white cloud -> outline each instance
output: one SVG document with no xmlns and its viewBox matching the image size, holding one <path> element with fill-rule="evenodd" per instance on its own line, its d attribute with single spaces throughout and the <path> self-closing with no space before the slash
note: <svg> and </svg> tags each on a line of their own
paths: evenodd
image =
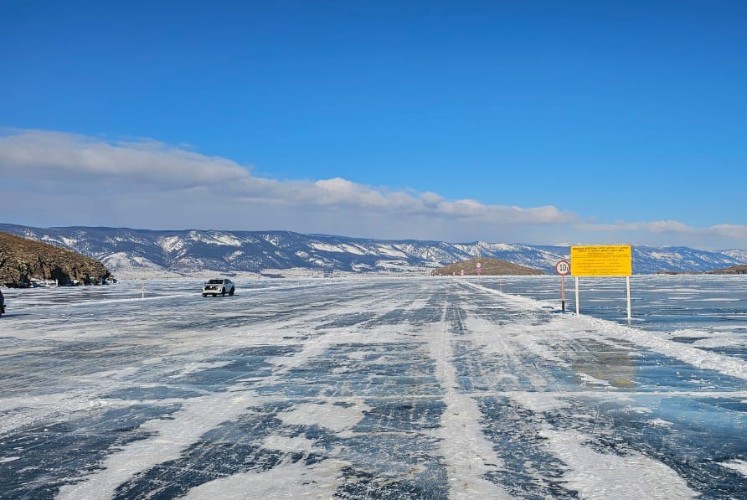
<svg viewBox="0 0 747 500">
<path fill-rule="evenodd" d="M 637 222 L 622 222 L 603 224 L 584 223 L 577 226 L 581 229 L 604 232 L 637 231 L 641 231 L 658 234 L 659 233 L 694 233 L 695 229 L 677 221 L 667 220 L 661 221 Z"/>
<path fill-rule="evenodd" d="M 488 205 L 471 200 L 448 201 L 433 193 L 415 193 L 368 187 L 340 177 L 314 181 L 281 181 L 253 176 L 249 170 L 228 159 L 209 156 L 150 140 L 112 142 L 85 136 L 55 132 L 22 130 L 0 136 L 0 173 L 4 178 L 43 182 L 47 185 L 82 192 L 89 192 L 89 185 L 108 185 L 109 189 L 129 194 L 136 187 L 189 193 L 190 197 L 185 203 L 195 203 L 199 198 L 219 195 L 239 204 L 267 203 L 273 205 L 287 205 L 301 207 L 336 207 L 351 210 L 475 219 L 500 223 L 545 224 L 572 221 L 572 215 L 562 213 L 553 207 L 524 208 Z"/>
<path fill-rule="evenodd" d="M 747 226 L 722 224 L 699 229 L 673 220 L 639 222 L 593 223 L 553 206 L 525 207 L 485 204 L 472 199 L 448 200 L 436 193 L 387 189 L 362 185 L 340 177 L 310 181 L 283 181 L 253 175 L 250 169 L 226 158 L 203 155 L 185 148 L 148 140 L 113 141 L 82 135 L 36 130 L 13 130 L 0 134 L 0 194 L 3 200 L 2 221 L 35 225 L 101 225 L 152 228 L 279 229 L 383 238 L 441 239 L 451 241 L 481 240 L 545 243 L 579 240 L 599 242 L 618 241 L 653 244 L 685 244 L 702 247 L 747 247 Z"/>
<path fill-rule="evenodd" d="M 719 224 L 720 225 L 715 225 L 705 229 L 704 232 L 707 234 L 713 234 L 722 237 L 738 239 L 743 241 L 747 241 L 747 225 Z"/>
<path fill-rule="evenodd" d="M 390 208 L 394 205 L 409 204 L 412 200 L 409 196 L 403 197 L 397 195 L 397 193 L 388 195 L 383 192 L 339 178 L 334 178 L 323 180 L 318 180 L 313 184 L 316 189 L 310 190 L 308 200 L 325 205 L 348 205 L 383 209 Z"/>
<path fill-rule="evenodd" d="M 606 224 L 581 223 L 573 226 L 579 231 L 585 234 L 596 235 L 597 238 L 605 238 L 610 241 L 622 242 L 639 241 L 645 244 L 656 245 L 685 245 L 702 248 L 706 247 L 715 249 L 736 246 L 743 247 L 747 246 L 747 225 L 740 225 L 722 224 L 705 227 L 697 227 L 684 224 L 678 221 L 667 220 L 659 221 L 633 222 L 621 222 Z"/>
<path fill-rule="evenodd" d="M 44 180 L 65 183 L 91 183 L 99 181 L 123 182 L 166 189 L 179 189 L 192 186 L 212 185 L 239 180 L 247 176 L 247 171 L 236 163 L 219 157 L 210 157 L 150 140 L 109 142 L 81 135 L 42 131 L 21 131 L 0 136 L 0 172 L 3 176 L 36 179 L 41 176 Z"/>
</svg>

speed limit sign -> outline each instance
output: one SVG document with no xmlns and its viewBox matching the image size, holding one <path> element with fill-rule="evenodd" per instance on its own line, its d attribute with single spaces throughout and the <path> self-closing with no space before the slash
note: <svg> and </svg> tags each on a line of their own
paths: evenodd
<svg viewBox="0 0 747 500">
<path fill-rule="evenodd" d="M 561 276 L 561 303 L 562 311 L 565 312 L 565 276 L 570 273 L 570 263 L 566 260 L 561 260 L 556 263 L 555 268 L 556 272 Z"/>
<path fill-rule="evenodd" d="M 564 276 L 569 274 L 570 272 L 570 265 L 568 261 L 564 260 L 560 260 L 560 261 L 556 263 L 555 268 L 556 272 L 560 275 Z"/>
</svg>

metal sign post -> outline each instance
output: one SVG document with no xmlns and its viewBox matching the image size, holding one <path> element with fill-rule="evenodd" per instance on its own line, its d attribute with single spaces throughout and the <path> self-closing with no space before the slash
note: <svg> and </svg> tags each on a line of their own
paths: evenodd
<svg viewBox="0 0 747 500">
<path fill-rule="evenodd" d="M 629 325 L 633 317 L 632 316 L 631 297 L 630 276 L 626 276 L 626 286 L 627 308 L 627 318 Z"/>
</svg>

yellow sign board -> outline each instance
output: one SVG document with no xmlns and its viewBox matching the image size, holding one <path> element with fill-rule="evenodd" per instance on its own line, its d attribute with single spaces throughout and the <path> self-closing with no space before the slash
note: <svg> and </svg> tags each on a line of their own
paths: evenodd
<svg viewBox="0 0 747 500">
<path fill-rule="evenodd" d="M 628 276 L 632 275 L 632 245 L 598 245 L 596 246 L 572 246 L 570 254 L 571 258 L 571 276 Z"/>
</svg>

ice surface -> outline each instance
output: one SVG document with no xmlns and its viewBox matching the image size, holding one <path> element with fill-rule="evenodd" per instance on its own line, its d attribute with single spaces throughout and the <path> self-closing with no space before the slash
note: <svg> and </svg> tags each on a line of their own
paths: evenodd
<svg viewBox="0 0 747 500">
<path fill-rule="evenodd" d="M 583 281 L 581 316 L 559 313 L 559 281 L 554 276 L 498 279 L 407 278 L 240 280 L 234 297 L 201 298 L 199 280 L 136 281 L 105 287 L 4 290 L 9 313 L 0 320 L 0 496 L 11 498 L 429 498 L 744 498 L 747 494 L 747 287 L 742 277 L 634 277 L 634 323 L 625 320 L 624 281 Z"/>
</svg>

